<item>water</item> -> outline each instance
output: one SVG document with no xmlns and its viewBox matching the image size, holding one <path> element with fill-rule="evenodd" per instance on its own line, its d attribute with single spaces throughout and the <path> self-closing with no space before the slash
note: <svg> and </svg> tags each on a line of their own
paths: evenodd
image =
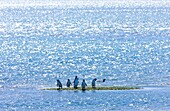
<svg viewBox="0 0 170 111">
<path fill-rule="evenodd" d="M 73 110 L 86 110 L 84 111 L 99 110 L 103 111 L 106 110 L 137 110 L 141 111 L 144 110 L 148 111 L 155 110 L 159 111 L 170 109 L 170 50 L 170 7 L 105 7 L 76 7 L 72 8 L 64 7 L 48 6 L 26 7 L 1 7 L 0 10 L 0 91 L 0 110 Z M 46 87 L 56 87 L 56 79 L 60 79 L 64 86 L 68 78 L 73 80 L 76 75 L 80 78 L 80 82 L 84 79 L 86 79 L 87 84 L 91 84 L 91 79 L 96 78 L 101 79 L 106 78 L 105 84 L 97 83 L 98 85 L 109 86 L 115 85 L 130 86 L 142 86 L 144 89 L 128 91 L 88 91 L 84 92 L 64 91 L 45 91 L 39 89 Z"/>
<path fill-rule="evenodd" d="M 135 110 L 140 111 L 168 111 L 170 106 L 169 99 L 170 101 L 170 97 L 169 93 L 170 87 L 166 87 L 156 88 L 151 87 L 149 88 L 144 89 L 146 90 L 124 91 L 88 91 L 84 92 L 80 91 L 45 91 L 33 89 L 14 89 L 0 90 L 1 95 L 0 98 L 1 98 L 0 103 L 0 110 L 20 110 L 29 111 L 36 110 L 40 111 L 53 110 L 62 111 L 69 110 L 73 111 L 77 110 L 89 111 L 93 111 L 97 110 L 102 111 L 111 111 L 115 110 L 124 111 L 124 110 L 131 111 Z"/>
</svg>

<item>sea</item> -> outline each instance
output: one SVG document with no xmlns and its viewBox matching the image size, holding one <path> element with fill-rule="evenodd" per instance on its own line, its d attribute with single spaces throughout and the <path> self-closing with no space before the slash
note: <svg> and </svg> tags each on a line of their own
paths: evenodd
<svg viewBox="0 0 170 111">
<path fill-rule="evenodd" d="M 35 6 L 22 6 L 18 5 L 14 6 L 0 6 L 0 111 L 81 111 L 165 111 L 170 111 L 170 6 L 129 6 L 105 5 L 89 6 L 85 5 L 77 6 L 39 5 Z M 94 91 L 69 91 L 43 90 L 41 89 L 56 87 L 56 82 L 58 78 L 65 88 L 67 79 L 74 80 L 75 76 L 79 77 L 79 87 L 84 78 L 90 88 L 92 79 L 97 78 L 96 86 L 129 86 L 140 87 L 140 89 L 134 90 Z M 102 82 L 103 78 L 107 81 Z"/>
</svg>

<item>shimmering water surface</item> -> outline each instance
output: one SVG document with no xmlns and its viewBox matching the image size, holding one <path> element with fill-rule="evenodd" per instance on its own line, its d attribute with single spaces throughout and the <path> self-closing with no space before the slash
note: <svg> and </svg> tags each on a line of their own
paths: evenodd
<svg viewBox="0 0 170 111">
<path fill-rule="evenodd" d="M 114 111 L 112 110 L 121 111 L 169 111 L 170 105 L 169 100 L 170 102 L 170 87 L 155 87 L 157 88 L 151 87 L 149 87 L 144 90 L 124 91 L 84 91 L 86 92 L 78 91 L 46 91 L 31 89 L 10 89 L 0 90 L 1 95 L 0 96 L 1 100 L 0 101 L 0 110 L 25 110 L 27 111 L 31 110 L 46 111 L 48 110 L 53 111 L 51 110 L 58 111 L 63 111 L 67 110 L 76 111 L 82 110 L 83 111 Z"/>
<path fill-rule="evenodd" d="M 170 36 L 170 7 L 130 7 L 126 8 L 120 7 L 91 7 L 67 8 L 51 6 L 42 7 L 6 7 L 0 8 L 0 94 L 0 110 L 68 110 L 106 110 L 134 110 L 147 111 L 156 110 L 158 111 L 170 109 Z M 144 89 L 128 91 L 88 91 L 84 92 L 64 91 L 44 91 L 39 89 L 46 87 L 56 87 L 56 79 L 60 79 L 64 86 L 68 78 L 73 80 L 76 75 L 80 78 L 80 83 L 84 78 L 90 86 L 92 78 L 97 78 L 100 80 L 107 78 L 105 83 L 98 82 L 97 85 L 110 86 L 114 85 L 129 86 L 144 86 Z"/>
</svg>

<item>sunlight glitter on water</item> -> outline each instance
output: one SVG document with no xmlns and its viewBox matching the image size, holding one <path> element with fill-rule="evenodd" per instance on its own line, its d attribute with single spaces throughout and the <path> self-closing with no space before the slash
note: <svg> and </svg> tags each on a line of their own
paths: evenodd
<svg viewBox="0 0 170 111">
<path fill-rule="evenodd" d="M 0 110 L 65 110 L 67 109 L 77 111 L 81 108 L 83 111 L 100 110 L 144 110 L 148 111 L 153 110 L 169 110 L 169 95 L 170 55 L 170 41 L 169 37 L 170 18 L 169 7 L 130 7 L 92 7 L 64 8 L 52 6 L 40 7 L 36 7 L 6 7 L 0 8 L 0 91 L 2 95 L 0 95 Z M 90 87 L 92 79 L 97 78 L 99 82 L 95 84 L 102 86 L 111 86 L 115 85 L 122 86 L 156 86 L 132 91 L 88 91 L 84 92 L 80 91 L 42 91 L 38 89 L 46 87 L 56 87 L 56 79 L 60 79 L 64 87 L 68 78 L 72 81 L 76 75 L 79 77 L 80 84 L 84 78 Z M 106 77 L 106 83 L 101 82 Z M 166 85 L 168 87 L 162 87 Z"/>
</svg>

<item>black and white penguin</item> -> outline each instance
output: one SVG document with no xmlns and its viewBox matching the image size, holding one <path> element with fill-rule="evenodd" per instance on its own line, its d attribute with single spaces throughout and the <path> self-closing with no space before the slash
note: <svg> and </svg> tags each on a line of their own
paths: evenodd
<svg viewBox="0 0 170 111">
<path fill-rule="evenodd" d="M 74 84 L 74 88 L 77 89 L 79 81 L 78 82 L 78 77 L 76 75 L 75 78 L 73 82 Z"/>
<path fill-rule="evenodd" d="M 67 87 L 70 87 L 72 85 L 70 79 L 68 79 L 67 84 L 66 83 Z"/>
<path fill-rule="evenodd" d="M 59 88 L 60 89 L 61 88 L 62 90 L 62 84 L 59 79 L 58 81 L 57 79 L 57 85 Z"/>
<path fill-rule="evenodd" d="M 96 84 L 95 83 L 97 79 L 96 78 L 92 80 L 92 88 L 95 88 Z"/>
<path fill-rule="evenodd" d="M 81 85 L 82 89 L 82 91 L 85 91 L 87 85 L 84 79 L 83 80 L 83 81 Z"/>
</svg>

